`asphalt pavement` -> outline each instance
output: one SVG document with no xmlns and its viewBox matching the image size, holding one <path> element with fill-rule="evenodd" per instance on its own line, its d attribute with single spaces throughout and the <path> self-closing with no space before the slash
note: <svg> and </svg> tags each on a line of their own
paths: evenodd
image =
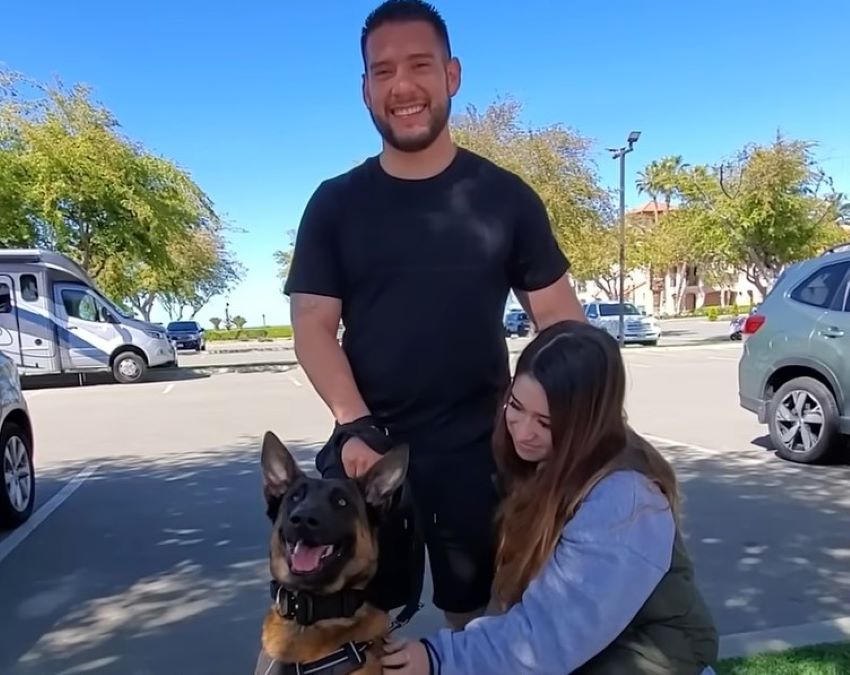
<svg viewBox="0 0 850 675">
<path fill-rule="evenodd" d="M 82 673 L 141 675 L 168 673 L 228 674 L 252 672 L 268 591 L 267 543 L 269 530 L 260 493 L 259 438 L 269 428 L 290 444 L 305 468 L 311 467 L 315 453 L 333 422 L 300 369 L 280 361 L 270 372 L 229 372 L 191 368 L 159 373 L 156 381 L 133 386 L 65 383 L 26 391 L 36 426 L 39 508 L 29 526 L 0 538 L 0 673 L 11 675 Z M 807 467 L 784 463 L 765 447 L 765 430 L 737 406 L 735 370 L 741 344 L 717 340 L 668 348 L 628 348 L 625 353 L 629 373 L 628 412 L 633 425 L 656 441 L 677 469 L 685 499 L 683 525 L 695 563 L 697 576 L 723 635 L 850 617 L 850 527 L 849 466 Z M 440 617 L 429 604 L 406 630 L 409 635 L 426 634 L 440 627 Z"/>
</svg>

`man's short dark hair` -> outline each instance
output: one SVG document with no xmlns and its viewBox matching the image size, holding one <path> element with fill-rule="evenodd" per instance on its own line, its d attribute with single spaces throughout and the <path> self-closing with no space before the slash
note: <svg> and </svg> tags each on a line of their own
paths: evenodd
<svg viewBox="0 0 850 675">
<path fill-rule="evenodd" d="M 433 5 L 422 0 L 386 0 L 382 4 L 372 11 L 367 17 L 362 30 L 361 39 L 361 51 L 365 64 L 366 58 L 366 45 L 369 35 L 377 28 L 387 23 L 421 21 L 429 23 L 444 44 L 448 56 L 451 57 L 451 46 L 445 21 Z"/>
</svg>

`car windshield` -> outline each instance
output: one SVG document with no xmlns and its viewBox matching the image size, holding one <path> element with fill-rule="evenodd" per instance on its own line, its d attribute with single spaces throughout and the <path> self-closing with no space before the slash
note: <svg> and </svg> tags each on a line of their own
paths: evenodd
<svg viewBox="0 0 850 675">
<path fill-rule="evenodd" d="M 168 324 L 167 329 L 173 331 L 194 331 L 198 330 L 198 325 L 194 322 L 172 322 Z"/>
<path fill-rule="evenodd" d="M 599 304 L 599 313 L 603 316 L 618 316 L 620 305 L 618 304 Z M 624 303 L 623 306 L 625 315 L 641 315 L 640 311 L 631 303 Z"/>
</svg>

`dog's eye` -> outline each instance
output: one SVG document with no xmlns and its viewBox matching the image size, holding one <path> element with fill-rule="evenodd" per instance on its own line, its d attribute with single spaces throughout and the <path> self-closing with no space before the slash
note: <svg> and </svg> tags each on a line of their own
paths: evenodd
<svg viewBox="0 0 850 675">
<path fill-rule="evenodd" d="M 307 489 L 303 485 L 294 491 L 290 498 L 291 502 L 296 502 L 301 501 L 304 497 Z"/>
<path fill-rule="evenodd" d="M 338 497 L 337 500 L 337 505 L 340 507 L 345 507 L 348 505 L 348 501 L 343 497 Z"/>
</svg>

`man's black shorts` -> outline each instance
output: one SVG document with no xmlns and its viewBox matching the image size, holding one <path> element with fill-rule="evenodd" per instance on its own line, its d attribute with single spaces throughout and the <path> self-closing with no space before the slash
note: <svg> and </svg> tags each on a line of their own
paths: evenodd
<svg viewBox="0 0 850 675">
<path fill-rule="evenodd" d="M 417 518 L 427 549 L 434 590 L 433 603 L 445 612 L 468 613 L 485 607 L 489 601 L 493 577 L 496 535 L 495 519 L 499 498 L 494 478 L 496 470 L 490 447 L 490 438 L 486 438 L 473 445 L 438 454 L 430 453 L 431 447 L 412 441 L 408 479 L 416 505 Z M 403 512 L 388 516 L 380 531 L 378 572 L 370 587 L 370 601 L 387 611 L 404 606 L 410 600 L 411 574 L 418 566 L 416 555 L 411 549 L 411 536 L 402 528 L 406 518 Z M 318 456 L 317 467 L 325 477 L 341 477 L 345 475 L 340 459 L 329 443 Z"/>
<path fill-rule="evenodd" d="M 495 516 L 499 498 L 493 479 L 496 469 L 487 440 L 482 447 L 441 456 L 430 456 L 413 460 L 408 474 L 423 526 L 434 589 L 433 602 L 440 610 L 456 613 L 467 613 L 485 607 L 489 602 L 493 576 L 496 536 Z"/>
</svg>

